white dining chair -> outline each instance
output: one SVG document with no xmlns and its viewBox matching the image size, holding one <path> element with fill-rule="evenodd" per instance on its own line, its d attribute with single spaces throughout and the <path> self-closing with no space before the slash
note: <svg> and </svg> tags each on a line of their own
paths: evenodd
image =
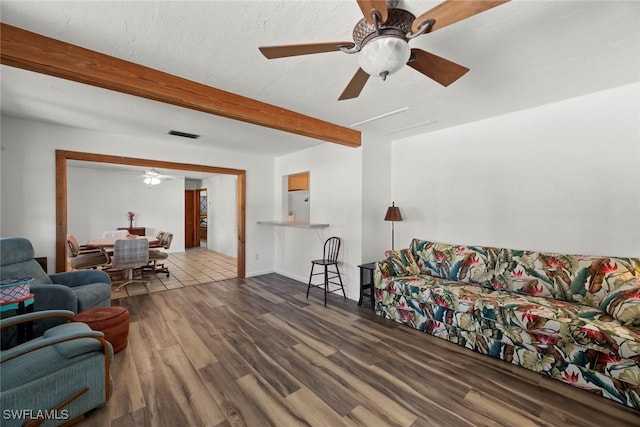
<svg viewBox="0 0 640 427">
<path fill-rule="evenodd" d="M 116 286 L 116 291 L 131 283 L 138 282 L 148 283 L 150 280 L 133 280 L 133 270 L 138 268 L 145 267 L 149 261 L 149 243 L 147 239 L 142 238 L 140 239 L 119 239 L 115 241 L 114 252 L 112 258 L 112 269 L 117 270 L 122 270 L 125 277 L 124 282 Z"/>
</svg>

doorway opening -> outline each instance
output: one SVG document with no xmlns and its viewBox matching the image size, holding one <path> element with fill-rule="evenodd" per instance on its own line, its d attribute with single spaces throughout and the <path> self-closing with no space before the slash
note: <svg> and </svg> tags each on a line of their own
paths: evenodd
<svg viewBox="0 0 640 427">
<path fill-rule="evenodd" d="M 199 200 L 199 213 L 198 217 L 200 234 L 200 247 L 207 248 L 207 229 L 208 231 L 207 223 L 208 219 L 207 215 L 208 209 L 208 205 L 207 188 L 204 189 L 200 189 Z"/>
<path fill-rule="evenodd" d="M 209 201 L 207 195 L 207 188 L 189 189 L 189 183 L 186 181 L 185 196 L 185 249 L 197 247 L 204 248 L 208 248 L 209 231 L 208 222 Z"/>
<path fill-rule="evenodd" d="M 89 162 L 139 166 L 153 168 L 153 167 L 233 176 L 236 183 L 235 192 L 235 206 L 237 214 L 235 223 L 237 232 L 233 239 L 235 244 L 237 264 L 237 277 L 245 278 L 245 247 L 246 211 L 245 207 L 246 201 L 246 171 L 237 169 L 154 160 L 88 153 L 60 150 L 56 150 L 56 258 L 55 263 L 57 272 L 65 272 L 66 247 L 68 210 L 67 177 L 67 160 L 75 160 Z"/>
</svg>

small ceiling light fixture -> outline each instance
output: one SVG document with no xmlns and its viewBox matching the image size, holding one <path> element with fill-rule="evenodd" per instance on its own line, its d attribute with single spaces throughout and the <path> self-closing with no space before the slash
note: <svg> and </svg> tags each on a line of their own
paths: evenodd
<svg viewBox="0 0 640 427">
<path fill-rule="evenodd" d="M 363 46 L 358 58 L 360 67 L 368 74 L 372 76 L 378 76 L 385 80 L 387 76 L 395 73 L 401 69 L 409 60 L 411 55 L 411 48 L 405 38 L 392 35 L 382 35 L 369 41 Z"/>
<path fill-rule="evenodd" d="M 358 60 L 361 69 L 371 76 L 380 77 L 385 81 L 387 76 L 395 73 L 405 66 L 412 58 L 412 50 L 409 44 L 409 40 L 429 31 L 435 21 L 429 20 L 416 32 L 412 32 L 411 25 L 416 16 L 405 10 L 392 8 L 388 10 L 388 19 L 382 24 L 380 12 L 375 9 L 371 11 L 371 17 L 375 23 L 371 24 L 365 19 L 361 20 L 356 26 L 353 34 L 356 47 L 350 51 L 359 50 Z"/>
<path fill-rule="evenodd" d="M 160 179 L 156 177 L 151 177 L 149 176 L 144 179 L 144 183 L 151 186 L 160 184 L 161 182 L 161 180 Z"/>
<path fill-rule="evenodd" d="M 152 186 L 157 185 L 161 183 L 160 176 L 160 174 L 154 170 L 148 170 L 150 171 L 145 171 L 145 174 L 144 183 L 150 186 Z"/>
</svg>

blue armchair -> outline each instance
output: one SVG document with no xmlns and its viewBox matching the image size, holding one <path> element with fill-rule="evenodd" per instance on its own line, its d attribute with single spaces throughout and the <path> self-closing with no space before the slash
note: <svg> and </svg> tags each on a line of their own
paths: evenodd
<svg viewBox="0 0 640 427">
<path fill-rule="evenodd" d="M 86 412 L 103 405 L 109 400 L 113 387 L 110 369 L 113 358 L 113 350 L 111 344 L 105 340 L 102 332 L 93 331 L 84 323 L 73 322 L 61 324 L 45 331 L 43 335 L 7 350 L 0 351 L 0 406 L 2 410 L 2 426 L 23 426 L 34 422 L 48 420 L 44 425 L 58 425 L 81 419 Z M 13 316 L 9 318 L 0 320 L 0 328 L 15 326 L 22 323 L 57 317 L 65 321 L 75 313 L 69 311 L 44 311 Z"/>
<path fill-rule="evenodd" d="M 0 280 L 15 278 L 32 277 L 31 290 L 35 297 L 34 311 L 53 310 L 69 310 L 76 314 L 91 308 L 110 306 L 111 288 L 111 282 L 109 277 L 105 272 L 97 270 L 85 270 L 59 273 L 47 275 L 34 258 L 34 250 L 30 241 L 24 238 L 0 238 Z M 63 322 L 62 318 L 46 319 L 34 323 L 33 332 L 36 337 L 41 335 L 45 330 Z M 15 328 L 2 332 L 2 349 L 15 344 Z M 16 314 L 15 310 L 2 312 L 2 318 L 10 317 Z"/>
</svg>

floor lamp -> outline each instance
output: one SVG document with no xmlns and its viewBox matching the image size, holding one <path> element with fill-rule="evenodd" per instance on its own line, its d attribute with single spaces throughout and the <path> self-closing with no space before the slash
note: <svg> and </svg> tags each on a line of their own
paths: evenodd
<svg viewBox="0 0 640 427">
<path fill-rule="evenodd" d="M 402 221 L 403 219 L 401 214 L 399 208 L 395 206 L 395 202 L 392 202 L 392 206 L 388 207 L 384 220 L 387 221 L 391 221 L 392 223 L 392 250 L 394 250 L 394 223 L 397 221 Z"/>
</svg>

